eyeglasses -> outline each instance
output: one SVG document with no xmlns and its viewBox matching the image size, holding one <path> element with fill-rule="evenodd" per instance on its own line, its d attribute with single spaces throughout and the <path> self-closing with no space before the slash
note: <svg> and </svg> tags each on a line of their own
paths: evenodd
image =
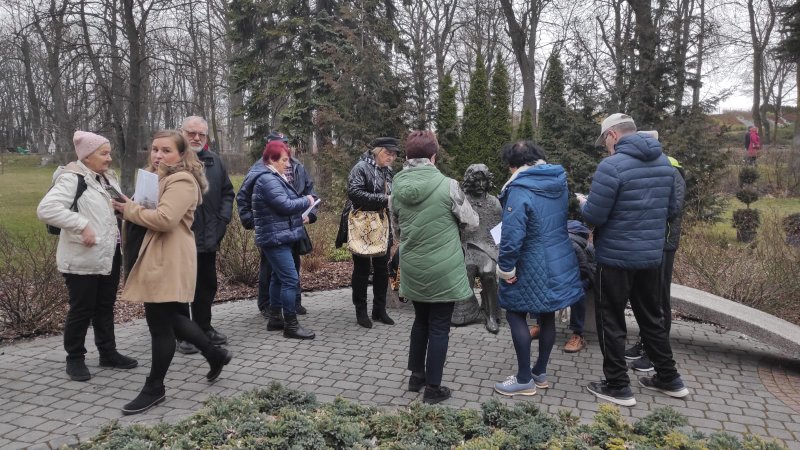
<svg viewBox="0 0 800 450">
<path fill-rule="evenodd" d="M 208 135 L 209 134 L 198 132 L 190 131 L 183 129 L 182 130 L 188 137 L 193 138 L 198 137 L 202 139 L 206 139 Z"/>
</svg>

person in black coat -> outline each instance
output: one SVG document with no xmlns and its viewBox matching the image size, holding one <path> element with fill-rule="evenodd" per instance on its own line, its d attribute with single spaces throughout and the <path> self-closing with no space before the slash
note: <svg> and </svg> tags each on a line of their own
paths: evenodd
<svg viewBox="0 0 800 450">
<path fill-rule="evenodd" d="M 197 248 L 197 279 L 194 299 L 191 305 L 191 317 L 202 329 L 214 345 L 223 345 L 227 343 L 227 337 L 213 328 L 211 324 L 211 307 L 217 291 L 216 257 L 220 245 L 232 216 L 234 193 L 233 187 L 222 159 L 208 148 L 208 124 L 201 116 L 189 116 L 182 122 L 181 132 L 190 149 L 196 153 L 199 160 L 204 164 L 205 174 L 209 184 L 209 189 L 203 196 L 202 204 L 197 207 L 192 227 Z M 198 353 L 198 349 L 188 342 L 179 341 L 177 351 L 186 354 Z"/>
<path fill-rule="evenodd" d="M 383 211 L 388 214 L 389 203 L 393 173 L 390 166 L 399 153 L 399 141 L 395 138 L 383 137 L 374 139 L 371 146 L 374 148 L 364 153 L 357 164 L 353 167 L 348 177 L 347 188 L 348 199 L 354 209 L 365 211 Z M 366 328 L 371 328 L 373 324 L 367 312 L 367 291 L 370 269 L 373 273 L 373 302 L 372 319 L 392 326 L 394 322 L 387 314 L 386 307 L 389 253 L 392 246 L 390 233 L 386 254 L 376 257 L 366 257 L 353 254 L 352 295 L 358 324 Z"/>
</svg>

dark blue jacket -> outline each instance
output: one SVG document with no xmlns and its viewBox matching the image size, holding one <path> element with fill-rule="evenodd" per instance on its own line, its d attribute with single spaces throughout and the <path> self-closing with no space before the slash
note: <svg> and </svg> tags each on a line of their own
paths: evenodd
<svg viewBox="0 0 800 450">
<path fill-rule="evenodd" d="M 236 196 L 237 207 L 241 223 L 245 229 L 253 229 L 255 225 L 253 217 L 252 204 L 252 194 L 256 181 L 260 175 L 266 173 L 268 169 L 261 159 L 258 159 L 249 170 Z M 314 190 L 314 182 L 300 161 L 293 157 L 291 159 L 293 175 L 293 180 L 292 185 L 301 196 L 310 195 L 317 196 Z M 309 213 L 309 223 L 316 223 L 318 206 Z"/>
<path fill-rule="evenodd" d="M 198 159 L 203 163 L 209 190 L 203 196 L 203 201 L 196 208 L 191 229 L 193 232 L 198 253 L 217 252 L 224 237 L 228 224 L 232 217 L 234 190 L 225 166 L 221 157 L 207 148 L 197 153 Z"/>
<path fill-rule="evenodd" d="M 304 237 L 304 229 L 301 215 L 310 205 L 307 199 L 299 195 L 294 188 L 285 181 L 281 176 L 267 168 L 265 173 L 257 178 L 252 195 L 252 208 L 255 226 L 256 244 L 260 247 L 271 247 L 295 242 Z"/>
<path fill-rule="evenodd" d="M 593 243 L 589 242 L 590 230 L 581 222 L 577 220 L 569 220 L 567 226 L 570 239 L 577 258 L 581 281 L 585 292 L 593 288 L 596 268 Z"/>
<path fill-rule="evenodd" d="M 529 168 L 519 174 L 501 191 L 500 200 L 503 207 L 502 229 L 498 263 L 499 270 L 508 273 L 515 269 L 518 281 L 512 285 L 500 280 L 500 307 L 511 311 L 537 313 L 552 312 L 570 305 L 583 298 L 584 294 L 579 275 L 577 259 L 567 232 L 568 193 L 566 175 L 562 166 L 544 164 Z"/>
<path fill-rule="evenodd" d="M 638 134 L 622 136 L 615 148 L 615 153 L 601 161 L 594 175 L 588 198 L 582 209 L 582 214 L 586 222 L 594 226 L 594 242 L 597 262 L 606 266 L 625 269 L 645 269 L 658 267 L 661 263 L 665 240 L 667 219 L 677 214 L 678 210 L 674 187 L 673 169 L 663 152 L 657 139 Z"/>
</svg>

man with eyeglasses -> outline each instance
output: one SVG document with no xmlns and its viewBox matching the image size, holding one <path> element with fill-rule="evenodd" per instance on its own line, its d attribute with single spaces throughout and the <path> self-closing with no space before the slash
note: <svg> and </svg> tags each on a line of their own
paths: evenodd
<svg viewBox="0 0 800 450">
<path fill-rule="evenodd" d="M 589 383 L 587 389 L 598 398 L 627 407 L 636 405 L 624 356 L 626 332 L 625 306 L 629 300 L 638 324 L 645 349 L 655 367 L 656 375 L 639 378 L 639 385 L 647 389 L 659 391 L 675 398 L 683 398 L 689 394 L 677 370 L 662 316 L 661 287 L 661 264 L 668 220 L 676 216 L 679 211 L 673 175 L 674 169 L 662 151 L 661 144 L 651 133 L 637 132 L 633 117 L 617 112 L 609 116 L 601 123 L 601 133 L 595 145 L 605 147 L 610 155 L 600 162 L 594 175 L 588 197 L 578 194 L 583 218 L 594 227 L 594 241 L 597 270 L 595 278 L 595 298 L 597 329 L 603 360 L 604 380 Z"/>
<path fill-rule="evenodd" d="M 181 132 L 191 150 L 195 152 L 205 168 L 205 174 L 208 181 L 208 190 L 203 196 L 202 204 L 197 206 L 192 227 L 195 237 L 197 252 L 197 277 L 194 300 L 191 305 L 191 317 L 203 330 L 213 344 L 218 346 L 227 344 L 227 337 L 213 328 L 211 324 L 211 306 L 217 291 L 216 255 L 232 216 L 234 189 L 222 159 L 208 148 L 208 123 L 200 116 L 189 116 L 182 122 Z M 184 354 L 198 353 L 198 349 L 188 342 L 178 341 L 177 350 Z"/>
</svg>

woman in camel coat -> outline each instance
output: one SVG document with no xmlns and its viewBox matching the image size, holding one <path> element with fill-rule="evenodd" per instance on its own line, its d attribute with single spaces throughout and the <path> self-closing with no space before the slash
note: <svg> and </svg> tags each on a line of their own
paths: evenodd
<svg viewBox="0 0 800 450">
<path fill-rule="evenodd" d="M 196 247 L 191 229 L 195 209 L 202 201 L 202 192 L 208 188 L 202 166 L 193 151 L 187 151 L 187 146 L 181 134 L 175 130 L 162 130 L 154 134 L 150 152 L 149 170 L 159 175 L 159 199 L 155 209 L 148 209 L 133 201 L 114 202 L 114 208 L 123 214 L 124 219 L 147 229 L 139 250 L 126 246 L 126 251 L 139 255 L 132 266 L 122 294 L 122 300 L 145 304 L 145 315 L 152 340 L 152 361 L 150 375 L 139 395 L 123 407 L 123 415 L 141 413 L 165 399 L 164 379 L 175 352 L 176 338 L 190 342 L 202 351 L 210 366 L 207 376 L 208 381 L 214 381 L 232 356 L 227 350 L 216 347 L 196 323 L 182 314 L 183 305 L 193 300 L 196 280 Z"/>
</svg>

